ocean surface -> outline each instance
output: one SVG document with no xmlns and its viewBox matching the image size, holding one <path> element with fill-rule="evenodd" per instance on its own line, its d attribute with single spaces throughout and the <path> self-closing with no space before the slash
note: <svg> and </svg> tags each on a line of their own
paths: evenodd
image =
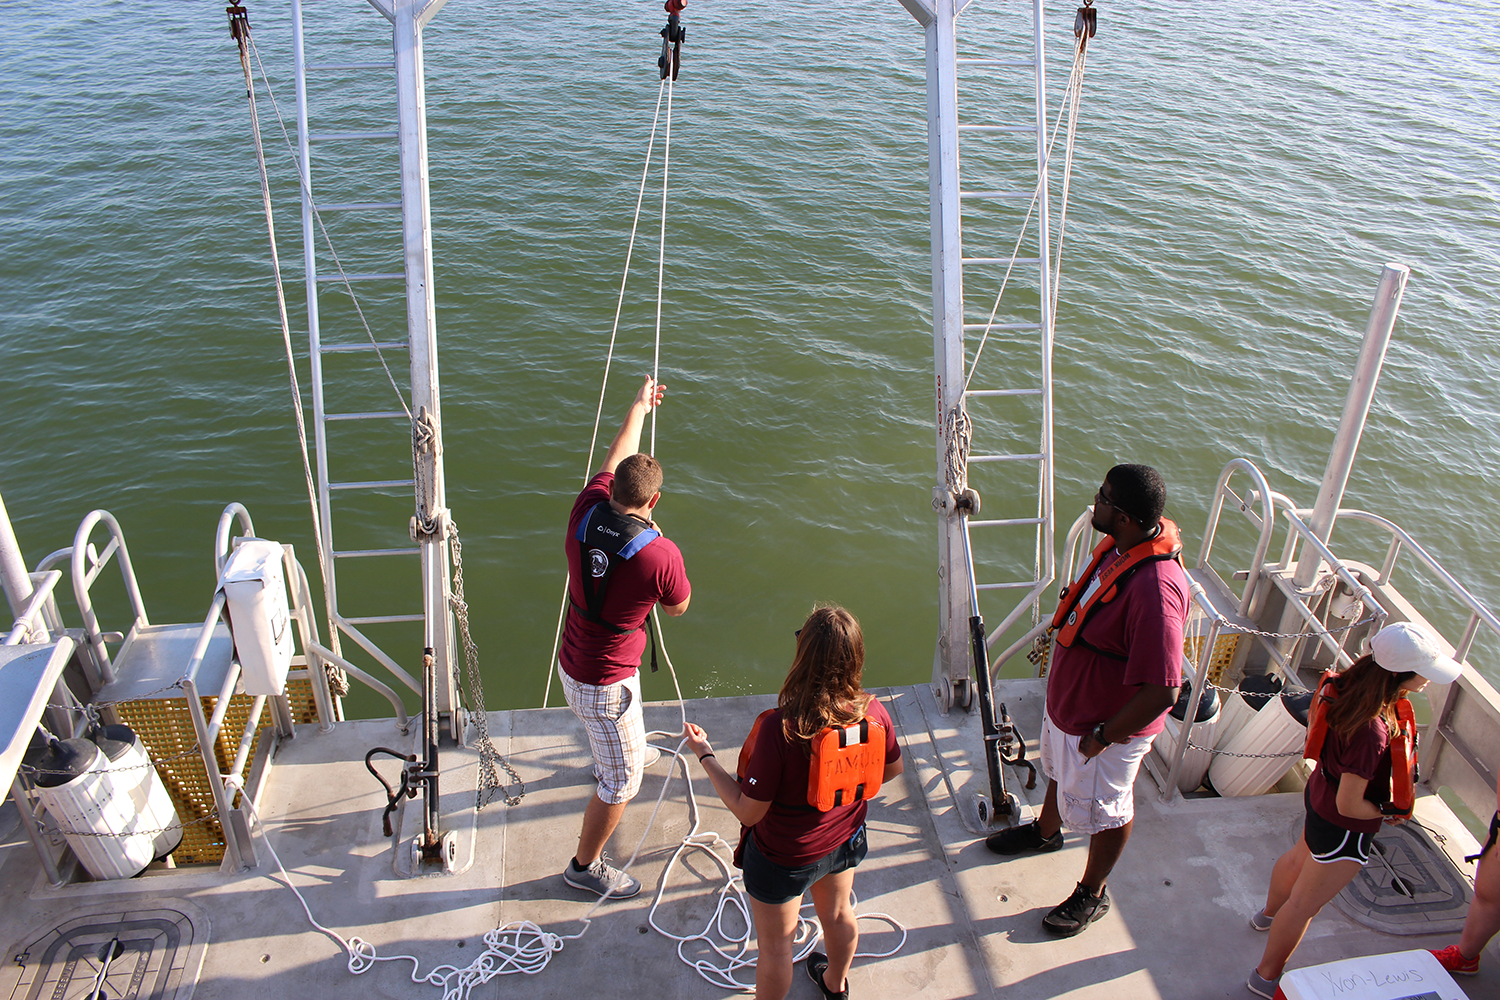
<svg viewBox="0 0 1500 1000">
<path fill-rule="evenodd" d="M 1494 488 L 1500 463 L 1500 52 L 1485 5 L 1444 0 L 1339 4 L 1324 0 L 1198 5 L 1103 2 L 1087 63 L 1066 216 L 1055 363 L 1059 538 L 1115 461 L 1156 464 L 1194 554 L 1218 470 L 1236 455 L 1255 461 L 1276 489 L 1310 506 L 1325 465 L 1382 264 L 1406 262 L 1412 276 L 1345 503 L 1392 516 L 1487 604 L 1500 603 Z M 672 91 L 659 372 L 669 391 L 654 433 L 668 479 L 659 520 L 684 551 L 695 587 L 690 613 L 667 624 L 665 639 L 687 695 L 728 695 L 777 689 L 803 616 L 816 601 L 843 602 L 865 622 L 869 685 L 921 682 L 930 676 L 937 610 L 930 266 L 922 31 L 895 0 L 833 0 L 814 6 L 747 0 L 692 0 L 681 76 Z M 212 530 L 226 502 L 246 503 L 262 535 L 295 544 L 310 575 L 317 575 L 242 74 L 220 3 L 0 2 L 0 407 L 0 488 L 29 563 L 66 544 L 88 510 L 104 506 L 122 521 L 153 621 L 198 621 L 212 598 Z M 466 583 L 490 709 L 540 704 L 562 595 L 564 518 L 590 464 L 588 448 L 658 92 L 659 3 L 564 4 L 541 8 L 451 0 L 425 33 L 431 195 L 448 500 L 462 533 Z M 297 184 L 277 115 L 295 127 L 288 3 L 249 0 L 250 20 L 277 106 L 256 78 L 300 382 L 311 413 Z M 653 360 L 663 136 L 658 136 L 605 402 L 602 448 Z M 316 75 L 310 95 L 315 131 L 390 128 L 395 116 L 389 73 L 339 70 Z M 396 197 L 395 144 L 344 141 L 314 147 L 314 192 L 332 202 Z M 307 15 L 310 60 L 389 57 L 389 28 L 366 3 L 315 0 Z M 370 558 L 338 563 L 346 615 L 418 611 L 414 568 Z M 409 476 L 407 430 L 395 421 L 335 433 L 335 479 Z M 1030 46 L 1030 4 L 975 1 L 960 19 L 960 54 L 1013 58 Z M 329 213 L 333 243 L 349 271 L 400 270 L 394 214 Z M 398 490 L 336 508 L 339 548 L 403 545 L 411 498 Z M 369 353 L 329 358 L 330 410 L 399 409 L 385 375 Z M 1025 139 L 965 137 L 965 186 L 1024 185 L 1035 156 Z M 963 82 L 960 114 L 975 123 L 1026 123 L 1027 79 L 995 72 Z M 1035 449 L 1034 410 L 976 405 L 976 453 Z M 987 345 L 975 387 L 1035 384 L 1036 343 L 1009 333 Z M 1033 484 L 992 467 L 973 473 L 990 517 L 1034 514 Z M 968 220 L 967 254 L 1008 254 L 1022 210 L 992 203 Z M 1074 4 L 1052 4 L 1048 4 L 1049 97 L 1055 114 L 1068 77 Z M 396 285 L 367 282 L 356 289 L 377 340 L 405 336 Z M 986 580 L 1030 574 L 1033 544 L 1020 533 L 981 545 Z M 323 289 L 325 340 L 366 339 L 345 293 Z M 966 277 L 971 322 L 988 316 L 1000 273 L 977 266 Z M 409 625 L 370 629 L 398 660 L 415 667 L 422 642 Z M 1036 318 L 1035 275 L 1016 276 L 1000 319 Z M 1334 537 L 1378 565 L 1385 544 L 1352 528 Z M 1433 618 L 1455 636 L 1465 617 L 1439 602 Z M 1220 545 L 1248 556 L 1247 530 L 1226 528 Z M 1475 658 L 1497 680 L 1497 643 L 1482 641 Z M 119 624 L 119 583 L 107 578 L 100 599 Z M 647 698 L 672 697 L 666 671 L 646 679 Z M 1401 578 L 1422 602 L 1440 596 L 1431 580 Z M 406 356 L 387 359 L 405 385 Z"/>
</svg>

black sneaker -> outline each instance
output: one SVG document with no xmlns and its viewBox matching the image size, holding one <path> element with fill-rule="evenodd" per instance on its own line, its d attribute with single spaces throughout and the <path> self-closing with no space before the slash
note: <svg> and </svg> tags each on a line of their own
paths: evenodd
<svg viewBox="0 0 1500 1000">
<path fill-rule="evenodd" d="M 817 952 L 811 952 L 807 958 L 806 967 L 808 975 L 817 985 L 825 1000 L 848 1000 L 849 995 L 847 979 L 842 991 L 836 993 L 828 990 L 824 982 L 824 976 L 829 963 L 825 954 Z"/>
<path fill-rule="evenodd" d="M 1012 827 L 992 834 L 986 838 L 985 844 L 988 849 L 996 854 L 1008 856 L 1030 851 L 1041 853 L 1057 851 L 1063 846 L 1063 836 L 1061 828 L 1052 837 L 1043 837 L 1040 833 L 1038 823 L 1034 821 L 1028 824 Z"/>
<path fill-rule="evenodd" d="M 1058 936 L 1073 936 L 1081 932 L 1091 923 L 1103 917 L 1111 907 L 1106 887 L 1097 896 L 1090 894 L 1080 883 L 1069 898 L 1046 915 L 1042 921 L 1044 929 Z"/>
</svg>

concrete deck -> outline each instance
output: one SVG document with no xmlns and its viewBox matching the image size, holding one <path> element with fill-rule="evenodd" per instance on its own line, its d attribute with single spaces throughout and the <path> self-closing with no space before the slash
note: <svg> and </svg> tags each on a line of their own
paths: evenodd
<svg viewBox="0 0 1500 1000">
<path fill-rule="evenodd" d="M 973 798 L 984 787 L 977 719 L 967 715 L 941 716 L 925 687 L 881 691 L 897 723 L 908 770 L 870 808 L 870 854 L 855 880 L 860 912 L 887 912 L 907 925 L 908 941 L 892 958 L 858 960 L 851 975 L 851 996 L 866 998 L 1249 998 L 1243 984 L 1266 939 L 1245 922 L 1261 904 L 1272 861 L 1296 835 L 1302 808 L 1298 795 L 1162 802 L 1143 771 L 1133 838 L 1111 882 L 1112 912 L 1077 938 L 1058 940 L 1042 932 L 1040 917 L 1069 893 L 1082 871 L 1086 840 L 1070 835 L 1061 853 L 1000 861 L 984 849 Z M 405 878 L 407 843 L 394 853 L 379 829 L 385 795 L 363 768 L 363 753 L 374 745 L 409 745 L 390 719 L 345 723 L 326 736 L 310 727 L 280 749 L 261 806 L 266 832 L 317 918 L 342 936 L 358 935 L 386 955 L 415 954 L 424 973 L 441 964 L 465 966 L 482 950 L 485 931 L 524 918 L 562 935 L 577 933 L 592 901 L 560 880 L 594 781 L 583 731 L 565 708 L 491 713 L 491 737 L 526 780 L 527 797 L 515 808 L 496 802 L 473 814 L 474 754 L 450 749 L 444 762 L 444 810 L 460 838 L 458 874 Z M 114 883 L 48 887 L 8 806 L 0 820 L 0 944 L 12 945 L 0 973 L 0 996 L 28 996 L 38 989 L 35 958 L 24 968 L 12 960 L 54 928 L 82 917 L 147 911 L 185 913 L 207 948 L 183 949 L 184 962 L 203 961 L 193 997 L 300 996 L 437 997 L 436 988 L 410 982 L 410 962 L 383 963 L 355 979 L 338 944 L 312 928 L 265 850 L 258 869 L 230 875 L 181 869 Z M 648 913 L 668 858 L 689 827 L 681 779 L 676 774 L 634 871 L 648 887 L 638 898 L 604 904 L 581 939 L 568 941 L 538 976 L 505 975 L 475 989 L 475 997 L 575 998 L 583 993 L 673 998 L 730 995 L 678 961 L 676 944 L 648 927 Z M 1370 931 L 1328 906 L 1291 962 L 1294 968 L 1347 957 L 1447 945 L 1457 934 L 1394 937 Z M 686 935 L 710 921 L 720 881 L 716 865 L 692 851 L 674 871 L 656 923 Z M 706 727 L 728 768 L 751 719 L 775 699 L 763 696 L 688 702 L 687 717 Z M 609 850 L 621 862 L 643 836 L 672 758 L 655 763 Z M 1007 682 L 1000 694 L 1033 745 L 1040 717 L 1040 682 Z M 703 827 L 734 841 L 739 827 L 692 765 Z M 1418 813 L 1458 853 L 1474 843 L 1434 797 Z M 1481 976 L 1459 982 L 1472 998 L 1500 996 L 1500 954 L 1492 944 Z M 678 731 L 681 717 L 675 704 L 646 708 L 647 727 Z M 862 949 L 888 951 L 897 936 L 878 922 L 865 922 Z M 790 997 L 815 1000 L 818 992 L 799 970 Z M 418 822 L 413 801 L 403 817 L 406 839 Z M 184 966 L 178 1000 L 184 1000 L 193 968 Z M 1039 803 L 1041 788 L 1022 796 Z"/>
</svg>

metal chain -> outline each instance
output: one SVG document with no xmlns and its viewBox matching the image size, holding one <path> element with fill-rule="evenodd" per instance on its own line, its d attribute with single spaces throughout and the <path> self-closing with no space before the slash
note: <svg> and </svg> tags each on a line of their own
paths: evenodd
<svg viewBox="0 0 1500 1000">
<path fill-rule="evenodd" d="M 1191 749 L 1216 755 L 1240 758 L 1259 759 L 1268 759 L 1303 758 L 1302 750 L 1297 750 L 1273 754 L 1237 753 L 1217 749 L 1198 746 L 1189 739 L 1187 746 Z"/>
<path fill-rule="evenodd" d="M 480 759 L 480 778 L 476 792 L 476 808 L 481 808 L 494 797 L 495 791 L 503 792 L 506 806 L 517 806 L 525 794 L 525 784 L 510 762 L 495 749 L 488 732 L 483 689 L 478 666 L 478 652 L 470 632 L 468 606 L 465 598 L 461 541 L 456 523 L 448 519 L 454 567 L 454 580 L 450 603 L 458 623 L 467 666 L 469 685 L 470 717 L 474 722 Z M 510 788 L 502 785 L 496 768 L 497 764 L 504 769 L 510 780 Z M 519 789 L 512 794 L 511 787 Z"/>
<path fill-rule="evenodd" d="M 114 766 L 77 772 L 37 768 L 30 765 L 22 764 L 20 770 L 29 776 L 44 775 L 66 775 L 78 777 L 89 774 L 119 773 L 124 771 L 148 768 L 176 761 L 200 756 L 199 746 L 195 744 L 192 749 L 178 755 L 150 760 L 145 764 Z"/>
<path fill-rule="evenodd" d="M 1280 633 L 1260 630 L 1236 624 L 1220 617 L 1215 619 L 1219 622 L 1222 631 L 1226 631 L 1275 639 L 1296 639 L 1326 635 L 1332 637 L 1377 620 L 1374 614 L 1334 629 L 1325 629 L 1321 632 Z"/>
<path fill-rule="evenodd" d="M 121 833 L 93 831 L 81 831 L 52 826 L 45 824 L 39 824 L 40 831 L 48 835 L 56 835 L 92 838 L 122 838 L 138 836 L 154 836 L 164 833 L 181 830 L 187 827 L 205 823 L 218 818 L 217 809 L 204 816 L 157 830 L 140 830 Z"/>
</svg>

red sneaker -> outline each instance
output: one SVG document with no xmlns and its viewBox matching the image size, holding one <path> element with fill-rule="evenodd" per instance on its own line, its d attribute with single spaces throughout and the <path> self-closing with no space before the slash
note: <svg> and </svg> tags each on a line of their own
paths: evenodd
<svg viewBox="0 0 1500 1000">
<path fill-rule="evenodd" d="M 1477 975 L 1479 968 L 1479 958 L 1468 959 L 1463 956 L 1457 945 L 1451 945 L 1443 949 L 1430 951 L 1444 968 L 1451 973 L 1470 976 Z"/>
</svg>

